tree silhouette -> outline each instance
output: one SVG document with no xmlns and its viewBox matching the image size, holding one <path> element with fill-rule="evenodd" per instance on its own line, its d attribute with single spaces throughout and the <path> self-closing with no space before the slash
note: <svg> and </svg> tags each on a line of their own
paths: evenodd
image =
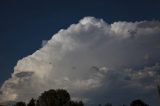
<svg viewBox="0 0 160 106">
<path fill-rule="evenodd" d="M 18 102 L 14 105 L 12 106 L 26 106 L 25 102 Z"/>
<path fill-rule="evenodd" d="M 35 106 L 36 104 L 35 103 L 35 99 L 34 101 L 33 97 L 27 105 L 28 106 Z"/>
<path fill-rule="evenodd" d="M 78 102 L 74 101 L 70 101 L 68 102 L 63 106 L 84 106 L 83 102 L 82 101 Z"/>
<path fill-rule="evenodd" d="M 159 97 L 160 95 L 160 85 L 157 86 Z"/>
<path fill-rule="evenodd" d="M 112 104 L 110 103 L 108 103 L 103 106 L 112 106 Z"/>
<path fill-rule="evenodd" d="M 143 100 L 138 99 L 133 101 L 132 101 L 130 105 L 131 106 L 150 106 L 146 104 L 142 101 Z"/>
<path fill-rule="evenodd" d="M 66 102 L 70 101 L 70 97 L 69 93 L 65 90 L 61 89 L 60 89 L 56 90 L 56 92 L 57 98 L 56 98 L 58 106 L 63 106 L 61 105 L 68 103 Z"/>
<path fill-rule="evenodd" d="M 42 95 L 38 98 L 36 106 L 84 106 L 83 102 L 80 101 L 80 102 L 71 101 L 70 99 L 70 95 L 69 94 L 66 90 L 62 89 L 55 90 L 51 89 L 53 90 L 45 91 L 44 93 L 40 94 Z"/>
<path fill-rule="evenodd" d="M 48 90 L 50 91 L 46 91 L 43 93 L 42 94 L 39 98 L 37 102 L 37 105 L 40 106 L 58 106 L 57 102 L 56 98 L 57 100 L 57 95 L 55 90 Z"/>
<path fill-rule="evenodd" d="M 73 101 L 70 99 L 70 95 L 66 90 L 62 89 L 58 89 L 56 90 L 53 89 L 46 91 L 40 95 L 38 99 L 36 100 L 32 98 L 27 105 L 28 106 L 84 106 L 83 102 L 81 101 Z M 141 100 L 139 99 L 135 100 L 130 103 L 130 106 L 150 106 L 148 105 Z M 25 102 L 17 102 L 17 103 L 12 106 L 26 106 Z M 111 103 L 107 103 L 103 105 L 104 106 L 112 106 L 112 104 Z M 157 86 L 159 93 L 160 95 L 160 86 Z M 97 105 L 100 106 L 102 106 L 101 104 Z M 123 104 L 122 106 L 127 106 Z M 4 106 L 2 105 L 0 105 L 0 106 Z"/>
</svg>

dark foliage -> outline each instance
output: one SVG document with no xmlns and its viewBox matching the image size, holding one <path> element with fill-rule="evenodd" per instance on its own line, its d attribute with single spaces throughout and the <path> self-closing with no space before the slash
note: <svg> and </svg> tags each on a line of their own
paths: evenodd
<svg viewBox="0 0 160 106">
<path fill-rule="evenodd" d="M 103 106 L 112 106 L 112 104 L 110 103 L 108 103 Z"/>
<path fill-rule="evenodd" d="M 70 95 L 66 90 L 62 89 L 58 89 L 56 90 L 52 89 L 48 91 L 46 91 L 39 96 L 40 97 L 36 100 L 32 98 L 27 105 L 28 106 L 84 106 L 83 102 L 81 101 L 73 101 L 70 99 Z M 131 106 L 150 106 L 148 105 L 141 100 L 139 99 L 132 101 L 130 105 Z M 26 106 L 25 102 L 18 102 L 14 105 L 12 106 Z M 99 104 L 98 106 L 112 106 L 112 104 L 110 103 L 108 103 L 104 105 Z M 158 86 L 158 90 L 160 91 L 160 86 Z M 125 106 L 127 105 L 123 105 L 121 106 Z"/>
<path fill-rule="evenodd" d="M 32 98 L 28 104 L 26 105 L 29 106 L 36 106 L 35 102 L 36 101 Z"/>
<path fill-rule="evenodd" d="M 146 104 L 142 101 L 143 100 L 138 99 L 133 101 L 132 101 L 130 105 L 131 106 L 150 106 Z"/>
<path fill-rule="evenodd" d="M 70 100 L 70 96 L 68 92 L 67 91 L 62 89 L 57 89 L 59 90 L 52 90 L 46 91 L 43 93 L 42 94 L 37 101 L 37 105 L 35 106 L 84 106 L 82 102 L 78 102 L 72 101 Z"/>
<path fill-rule="evenodd" d="M 74 101 L 70 101 L 68 102 L 63 106 L 84 106 L 83 102 L 82 101 L 78 102 Z"/>
<path fill-rule="evenodd" d="M 26 106 L 25 102 L 18 102 L 13 106 Z"/>
<path fill-rule="evenodd" d="M 160 85 L 157 86 L 159 97 L 160 95 Z"/>
</svg>

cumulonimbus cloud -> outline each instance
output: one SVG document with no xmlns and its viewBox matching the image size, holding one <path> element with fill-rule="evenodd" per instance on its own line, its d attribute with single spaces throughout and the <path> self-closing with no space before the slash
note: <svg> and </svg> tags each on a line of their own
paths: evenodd
<svg viewBox="0 0 160 106">
<path fill-rule="evenodd" d="M 85 17 L 76 24 L 73 24 L 66 29 L 62 29 L 57 33 L 38 50 L 31 55 L 19 60 L 14 68 L 14 72 L 12 73 L 12 77 L 5 81 L 1 88 L 0 102 L 11 101 L 23 100 L 27 100 L 32 97 L 36 97 L 40 95 L 44 90 L 60 88 L 66 89 L 71 93 L 74 98 L 84 99 L 89 103 L 109 101 L 117 101 L 117 103 L 125 102 L 122 100 L 130 100 L 138 96 L 141 98 L 148 100 L 150 98 L 154 99 L 148 101 L 157 103 L 156 94 L 156 86 L 159 82 L 160 58 L 160 22 L 158 21 L 125 22 L 115 22 L 111 24 L 107 24 L 104 20 L 91 17 Z M 147 95 L 152 96 L 147 99 Z M 117 99 L 121 97 L 121 101 Z"/>
</svg>

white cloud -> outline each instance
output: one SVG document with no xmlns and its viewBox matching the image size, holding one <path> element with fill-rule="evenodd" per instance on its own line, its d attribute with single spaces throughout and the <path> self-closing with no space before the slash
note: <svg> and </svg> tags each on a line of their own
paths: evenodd
<svg viewBox="0 0 160 106">
<path fill-rule="evenodd" d="M 44 90 L 60 88 L 64 88 L 68 90 L 75 98 L 84 98 L 91 103 L 95 101 L 105 101 L 109 100 L 112 101 L 112 99 L 104 97 L 110 95 L 115 101 L 120 102 L 117 98 L 115 94 L 116 93 L 122 98 L 121 102 L 129 96 L 132 97 L 137 95 L 140 91 L 143 95 L 142 98 L 144 98 L 155 90 L 155 84 L 157 84 L 159 77 L 158 71 L 160 68 L 159 64 L 160 58 L 160 49 L 158 48 L 160 44 L 159 40 L 160 38 L 160 22 L 158 21 L 127 22 L 115 22 L 112 24 L 108 24 L 101 19 L 97 19 L 93 17 L 85 17 L 77 24 L 72 24 L 68 29 L 62 29 L 57 33 L 40 49 L 31 55 L 24 58 L 18 61 L 17 65 L 14 67 L 14 71 L 11 78 L 6 81 L 1 87 L 0 102 L 8 101 L 13 100 L 27 100 L 32 97 L 36 97 L 40 95 Z M 127 92 L 128 96 L 123 94 Z"/>
<path fill-rule="evenodd" d="M 42 47 L 46 45 L 48 41 L 49 40 L 42 40 L 42 44 L 41 45 Z"/>
</svg>

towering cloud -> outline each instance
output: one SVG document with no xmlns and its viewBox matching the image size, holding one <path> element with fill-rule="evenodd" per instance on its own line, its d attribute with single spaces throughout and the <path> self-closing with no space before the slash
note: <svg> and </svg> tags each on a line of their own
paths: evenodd
<svg viewBox="0 0 160 106">
<path fill-rule="evenodd" d="M 141 98 L 146 100 L 150 103 L 155 103 L 154 105 L 156 106 L 157 101 L 156 86 L 159 82 L 160 66 L 160 22 L 158 21 L 125 22 L 115 22 L 112 24 L 108 24 L 101 19 L 97 19 L 93 17 L 85 17 L 77 24 L 73 24 L 66 29 L 62 29 L 57 33 L 48 41 L 43 46 L 43 47 L 31 55 L 19 60 L 14 68 L 14 72 L 12 73 L 12 77 L 5 81 L 1 88 L 0 98 L 0 102 L 22 100 L 27 100 L 32 97 L 36 97 L 40 95 L 44 90 L 52 89 L 61 88 L 67 89 L 75 99 L 82 99 L 86 102 L 91 104 L 97 102 L 115 101 L 117 103 L 125 103 L 125 101 L 130 101 L 135 98 Z"/>
</svg>

